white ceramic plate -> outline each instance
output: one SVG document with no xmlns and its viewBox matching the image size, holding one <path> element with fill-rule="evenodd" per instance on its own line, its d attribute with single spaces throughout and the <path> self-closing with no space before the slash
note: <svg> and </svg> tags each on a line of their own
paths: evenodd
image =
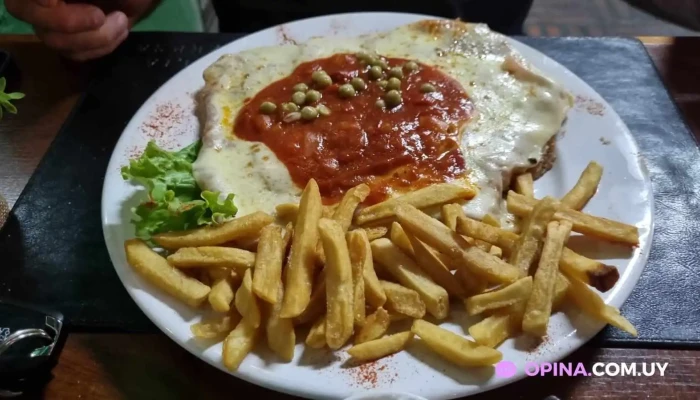
<svg viewBox="0 0 700 400">
<path fill-rule="evenodd" d="M 394 13 L 366 13 L 328 16 L 300 21 L 256 33 L 233 42 L 205 56 L 176 75 L 149 98 L 127 126 L 115 148 L 106 174 L 102 202 L 102 220 L 105 239 L 115 269 L 129 293 L 147 316 L 172 339 L 196 356 L 221 370 L 221 346 L 200 343 L 191 338 L 189 326 L 200 319 L 200 313 L 171 299 L 136 275 L 125 261 L 123 242 L 135 235 L 130 220 L 130 210 L 145 194 L 122 180 L 118 170 L 143 149 L 150 138 L 167 148 L 180 148 L 197 140 L 200 125 L 194 115 L 194 93 L 203 86 L 202 71 L 222 55 L 261 46 L 275 45 L 287 40 L 303 41 L 314 36 L 353 36 L 391 28 L 429 17 Z M 592 88 L 561 65 L 532 48 L 513 41 L 515 47 L 547 76 L 561 83 L 577 97 L 576 106 L 571 112 L 557 146 L 558 161 L 550 172 L 536 183 L 537 196 L 550 195 L 561 196 L 574 185 L 580 173 L 591 159 L 604 165 L 605 171 L 598 193 L 586 208 L 589 213 L 636 225 L 640 231 L 640 245 L 634 249 L 602 244 L 581 250 L 619 268 L 621 276 L 615 288 L 603 295 L 607 303 L 620 307 L 632 290 L 647 260 L 652 232 L 652 195 L 650 181 L 636 144 L 626 126 L 615 112 Z M 343 367 L 345 354 L 310 351 L 299 343 L 293 363 L 280 363 L 261 347 L 255 355 L 250 355 L 233 375 L 268 388 L 310 398 L 340 399 L 366 390 L 396 390 L 435 399 L 455 398 L 493 389 L 524 377 L 523 368 L 526 362 L 553 362 L 563 358 L 586 342 L 601 329 L 602 325 L 575 313 L 569 318 L 560 313 L 552 318 L 548 341 L 534 349 L 524 340 L 510 340 L 500 347 L 505 359 L 518 365 L 518 373 L 510 378 L 499 378 L 488 370 L 458 370 L 417 346 L 410 352 L 404 352 L 360 369 Z M 465 317 L 455 310 L 453 321 L 443 326 L 458 332 L 466 332 Z M 375 373 L 375 379 L 362 378 Z M 157 120 L 159 127 L 148 127 Z"/>
</svg>

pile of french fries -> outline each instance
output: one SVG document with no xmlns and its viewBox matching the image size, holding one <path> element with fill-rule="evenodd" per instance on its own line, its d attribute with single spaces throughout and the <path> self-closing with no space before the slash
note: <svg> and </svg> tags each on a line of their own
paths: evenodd
<svg viewBox="0 0 700 400">
<path fill-rule="evenodd" d="M 219 225 L 195 230 L 156 235 L 153 240 L 166 251 L 167 258 L 135 238 L 124 243 L 129 264 L 148 281 L 192 307 L 210 307 L 219 316 L 191 325 L 192 334 L 197 338 L 223 340 L 223 365 L 235 371 L 262 338 L 280 359 L 289 363 L 294 357 L 297 331 L 308 332 L 303 342 L 310 347 L 337 350 L 352 342 L 346 353 L 359 362 L 382 358 L 407 348 L 415 336 L 436 353 L 459 367 L 491 366 L 502 359 L 497 347 L 509 338 L 523 334 L 545 338 L 550 316 L 568 302 L 589 316 L 636 335 L 636 330 L 615 308 L 605 304 L 594 288 L 602 292 L 609 290 L 620 276 L 615 268 L 573 252 L 565 246 L 572 231 L 598 239 L 631 245 L 639 244 L 636 227 L 590 215 L 580 211 L 596 192 L 603 170 L 597 163 L 590 163 L 573 189 L 561 199 L 534 199 L 532 176 L 519 175 L 507 197 L 508 211 L 520 218 L 515 230 L 502 229 L 495 218 L 487 216 L 481 221 L 466 217 L 461 206 L 475 195 L 474 190 L 447 184 L 434 185 L 366 208 L 359 207 L 369 194 L 369 186 L 362 184 L 348 191 L 338 205 L 324 207 L 316 181 L 309 181 L 298 204 L 280 204 L 274 217 L 258 211 Z M 484 319 L 467 329 L 470 337 L 454 333 L 428 321 L 446 320 L 454 304 L 463 303 L 469 316 L 480 315 Z M 410 330 L 396 332 L 390 325 L 398 320 L 413 320 Z M 426 214 L 437 209 L 440 218 Z"/>
</svg>

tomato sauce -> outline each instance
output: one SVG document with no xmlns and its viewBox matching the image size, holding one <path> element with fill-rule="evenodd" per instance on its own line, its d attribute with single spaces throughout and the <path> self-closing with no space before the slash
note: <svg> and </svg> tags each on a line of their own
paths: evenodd
<svg viewBox="0 0 700 400">
<path fill-rule="evenodd" d="M 459 128 L 471 117 L 473 105 L 460 83 L 435 68 L 421 64 L 419 70 L 408 73 L 405 69 L 401 87 L 402 104 L 391 108 L 378 108 L 376 102 L 384 97 L 386 91 L 367 75 L 370 67 L 351 54 L 337 54 L 330 57 L 301 64 L 288 76 L 267 86 L 245 104 L 235 120 L 234 134 L 241 139 L 262 142 L 270 148 L 287 168 L 294 182 L 303 188 L 310 179 L 316 179 L 326 204 L 337 202 L 347 190 L 361 183 L 367 183 L 371 188 L 371 194 L 365 203 L 370 204 L 384 200 L 394 192 L 403 192 L 464 175 L 465 164 L 459 145 Z M 322 93 L 322 100 L 310 106 L 324 104 L 332 113 L 309 121 L 299 120 L 285 123 L 282 103 L 291 102 L 294 85 L 304 83 Z M 337 88 L 355 77 L 361 77 L 368 86 L 350 98 L 340 98 Z M 325 70 L 333 80 L 333 84 L 321 90 L 312 83 L 311 74 L 317 70 Z M 268 116 L 260 111 L 262 102 L 274 102 L 277 106 L 276 111 Z M 385 58 L 390 67 L 402 66 L 409 60 L 394 58 Z M 420 87 L 426 83 L 432 84 L 436 91 L 424 94 Z"/>
</svg>

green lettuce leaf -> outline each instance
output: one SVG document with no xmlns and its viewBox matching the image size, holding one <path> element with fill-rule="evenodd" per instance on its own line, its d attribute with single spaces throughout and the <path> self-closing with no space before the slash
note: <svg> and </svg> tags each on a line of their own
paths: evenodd
<svg viewBox="0 0 700 400">
<path fill-rule="evenodd" d="M 138 159 L 131 160 L 128 166 L 124 166 L 121 171 L 124 180 L 132 180 L 146 187 L 149 197 L 133 210 L 136 217 L 132 221 L 135 225 L 137 237 L 147 240 L 157 233 L 185 230 L 228 220 L 236 215 L 237 209 L 233 202 L 234 195 L 230 194 L 221 202 L 219 192 L 201 191 L 194 178 L 192 164 L 196 159 L 202 142 L 197 142 L 176 152 L 169 152 L 160 148 L 152 140 Z"/>
</svg>

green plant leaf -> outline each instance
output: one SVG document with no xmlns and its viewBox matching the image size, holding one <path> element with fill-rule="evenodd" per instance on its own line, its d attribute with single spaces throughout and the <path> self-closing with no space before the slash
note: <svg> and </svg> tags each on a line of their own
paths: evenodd
<svg viewBox="0 0 700 400">
<path fill-rule="evenodd" d="M 0 77 L 0 92 L 4 92 L 4 91 L 6 87 L 6 78 L 4 77 Z"/>
<path fill-rule="evenodd" d="M 152 140 L 139 158 L 130 160 L 129 165 L 122 167 L 122 177 L 126 180 L 133 180 L 146 187 L 149 197 L 133 210 L 135 217 L 132 221 L 136 228 L 136 233 L 139 238 L 149 241 L 152 235 L 157 233 L 192 229 L 198 226 L 223 222 L 236 215 L 237 209 L 234 204 L 232 194 L 220 201 L 220 194 L 216 192 L 201 191 L 194 178 L 192 164 L 196 159 L 201 145 L 199 141 L 176 152 L 171 152 L 161 149 Z"/>
<path fill-rule="evenodd" d="M 25 97 L 25 94 L 20 92 L 13 92 L 15 93 L 11 93 L 7 94 L 8 98 L 13 100 L 17 100 L 22 99 Z"/>
<path fill-rule="evenodd" d="M 13 114 L 17 114 L 17 108 L 12 104 L 8 101 L 5 101 L 0 103 L 9 113 Z"/>
</svg>

